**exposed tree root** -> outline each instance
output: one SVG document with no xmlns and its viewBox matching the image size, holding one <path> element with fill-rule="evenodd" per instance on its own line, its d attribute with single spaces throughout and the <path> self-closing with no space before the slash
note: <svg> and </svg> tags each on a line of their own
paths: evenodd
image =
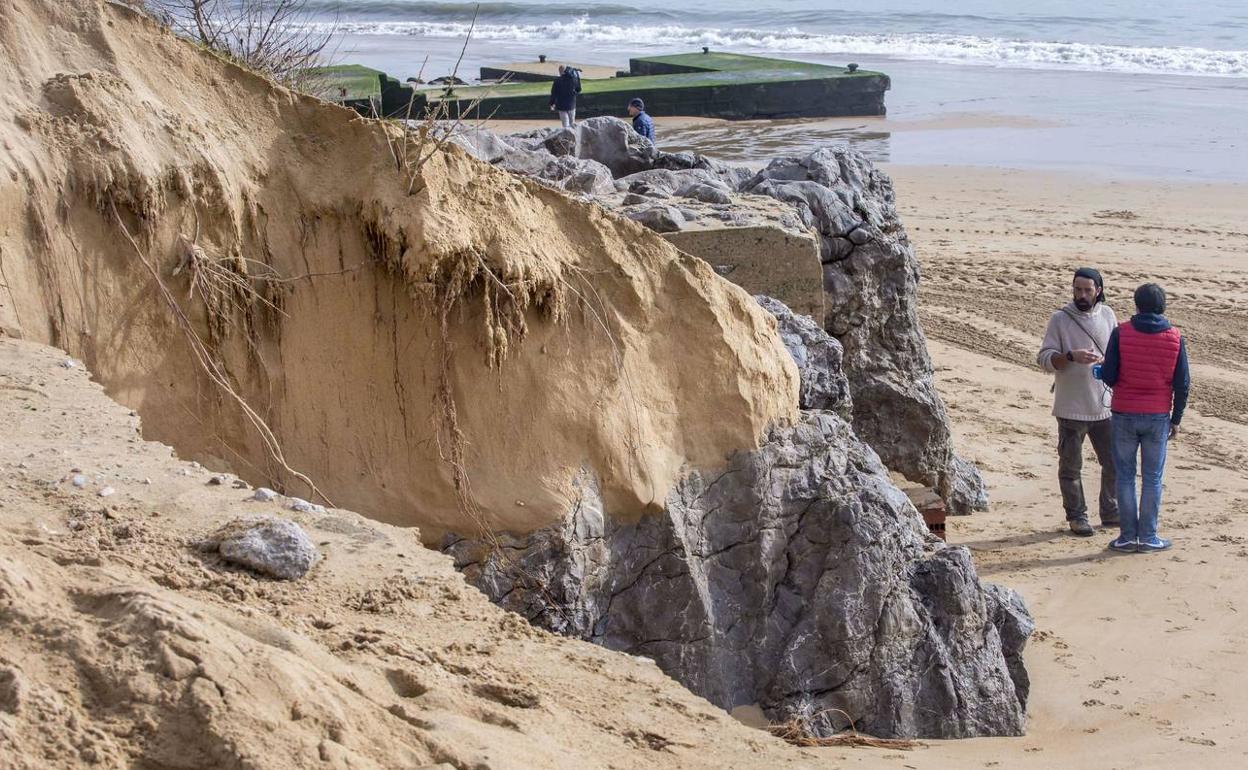
<svg viewBox="0 0 1248 770">
<path fill-rule="evenodd" d="M 109 204 L 115 221 L 131 245 L 136 255 L 152 277 L 161 296 L 186 339 L 196 361 L 200 367 L 225 395 L 238 404 L 243 414 L 259 434 L 267 452 L 274 462 L 287 473 L 307 485 L 312 496 L 320 498 L 326 505 L 333 506 L 332 502 L 309 477 L 290 466 L 286 460 L 279 441 L 264 419 L 233 389 L 226 375 L 214 361 L 206 345 L 201 339 L 171 291 L 126 225 L 117 208 L 115 202 L 110 199 Z M 216 274 L 215 278 L 228 281 L 217 289 L 236 288 L 231 281 Z M 248 290 L 254 291 L 248 284 Z"/>
</svg>

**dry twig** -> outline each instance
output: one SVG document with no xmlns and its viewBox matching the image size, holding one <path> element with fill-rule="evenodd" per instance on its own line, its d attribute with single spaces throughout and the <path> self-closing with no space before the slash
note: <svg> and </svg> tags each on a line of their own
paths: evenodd
<svg viewBox="0 0 1248 770">
<path fill-rule="evenodd" d="M 807 718 L 794 717 L 783 723 L 771 725 L 767 728 L 770 733 L 793 745 L 807 748 L 828 747 L 875 748 L 908 751 L 927 745 L 911 739 L 897 739 L 879 738 L 859 734 L 848 714 L 839 709 L 829 708 L 821 711 Z M 849 731 L 823 737 L 815 736 L 810 723 L 829 713 L 840 713 L 849 724 Z"/>
</svg>

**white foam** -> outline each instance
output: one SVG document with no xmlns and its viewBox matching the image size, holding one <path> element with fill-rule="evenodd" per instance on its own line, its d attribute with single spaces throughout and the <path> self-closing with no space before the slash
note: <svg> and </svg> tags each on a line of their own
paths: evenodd
<svg viewBox="0 0 1248 770">
<path fill-rule="evenodd" d="M 902 34 L 854 35 L 809 34 L 796 29 L 776 31 L 660 26 L 598 24 L 583 18 L 572 21 L 537 24 L 478 24 L 472 32 L 475 40 L 562 44 L 609 43 L 655 47 L 710 47 L 762 54 L 861 54 L 958 64 L 1024 68 L 1203 76 L 1248 77 L 1248 51 L 1211 49 L 1195 47 L 1142 47 L 1102 44 L 1030 41 L 963 35 L 906 33 Z M 422 37 L 463 39 L 470 27 L 465 23 L 379 21 L 339 23 L 336 31 L 356 35 L 406 35 Z M 329 25 L 311 25 L 329 30 Z"/>
</svg>

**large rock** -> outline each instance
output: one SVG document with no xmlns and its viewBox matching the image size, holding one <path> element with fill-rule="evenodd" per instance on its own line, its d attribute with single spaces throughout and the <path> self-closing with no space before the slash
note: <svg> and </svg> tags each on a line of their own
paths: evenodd
<svg viewBox="0 0 1248 770">
<path fill-rule="evenodd" d="M 577 156 L 586 159 L 593 159 L 607 166 L 616 178 L 653 168 L 658 153 L 651 142 L 638 134 L 628 122 L 612 117 L 594 117 L 577 124 Z"/>
<path fill-rule="evenodd" d="M 732 226 L 752 224 L 753 217 L 733 217 L 734 211 L 749 211 L 743 201 L 755 196 L 767 196 L 791 206 L 802 227 L 816 233 L 823 265 L 824 327 L 844 345 L 846 371 L 854 397 L 853 427 L 877 451 L 888 468 L 938 491 L 951 514 L 964 514 L 988 508 L 988 494 L 977 468 L 954 454 L 948 416 L 934 384 L 933 370 L 917 315 L 918 264 L 897 213 L 891 180 L 857 152 L 844 147 L 823 148 L 804 156 L 775 159 L 759 172 L 750 173 L 692 153 L 660 153 L 617 118 L 593 118 L 577 127 L 576 156 L 602 162 L 615 177 L 615 189 L 629 196 L 609 195 L 597 177 L 573 189 L 593 194 L 607 207 L 637 203 L 642 197 L 688 200 L 693 208 L 664 205 L 621 212 L 660 233 L 683 231 L 691 218 L 684 211 L 713 206 L 716 220 Z M 551 164 L 547 143 L 566 148 L 570 132 L 549 129 L 510 139 L 515 145 L 534 148 L 541 158 L 508 156 L 497 163 L 515 172 L 549 180 L 567 190 L 568 171 Z"/>
<path fill-rule="evenodd" d="M 651 230 L 660 233 L 667 233 L 679 231 L 686 225 L 687 218 L 679 209 L 666 205 L 655 205 L 635 211 L 626 212 L 626 216 L 642 224 Z"/>
<path fill-rule="evenodd" d="M 948 738 L 1022 733 L 1028 682 L 1021 654 L 1033 626 L 1020 597 L 1008 589 L 980 584 L 967 549 L 946 546 L 928 533 L 912 503 L 893 484 L 875 452 L 857 437 L 849 423 L 834 411 L 809 408 L 795 425 L 774 427 L 759 450 L 736 452 L 724 468 L 688 474 L 671 492 L 659 514 L 607 510 L 592 476 L 580 476 L 576 501 L 563 522 L 519 538 L 504 534 L 488 541 L 448 535 L 443 545 L 469 580 L 498 603 L 547 628 L 633 654 L 650 656 L 669 674 L 722 708 L 757 703 L 774 722 L 798 717 L 813 733 L 828 734 L 849 726 L 880 736 Z M 804 405 L 848 408 L 848 389 L 840 369 L 840 346 L 815 324 L 766 297 L 758 299 L 776 317 L 787 350 L 798 364 Z"/>
<path fill-rule="evenodd" d="M 765 195 L 793 203 L 805 221 L 822 236 L 823 249 L 826 329 L 844 344 L 846 370 L 854 396 L 854 429 L 877 451 L 888 468 L 938 490 L 951 513 L 960 514 L 987 507 L 987 492 L 976 468 L 955 456 L 945 407 L 935 388 L 932 367 L 917 314 L 918 263 L 897 214 L 891 180 L 856 151 L 840 147 L 819 150 L 802 157 L 776 159 L 741 186 L 743 192 Z"/>
<path fill-rule="evenodd" d="M 669 496 L 663 512 L 639 518 L 605 510 L 591 478 L 583 481 L 580 499 L 563 524 L 521 538 L 503 537 L 500 549 L 481 541 L 449 537 L 444 546 L 468 579 L 501 605 L 553 630 L 655 660 L 669 674 L 722 708 L 758 703 L 773 721 L 799 717 L 817 733 L 826 734 L 847 727 L 846 715 L 859 730 L 882 736 L 960 737 L 1021 734 L 1025 712 L 1011 661 L 1019 661 L 1024 638 L 1015 622 L 1006 637 L 998 624 L 1012 621 L 998 609 L 1003 595 L 1016 608 L 1011 592 L 985 592 L 966 549 L 944 546 L 929 535 L 907 497 L 894 487 L 874 452 L 834 412 L 808 411 L 793 427 L 775 428 L 759 450 L 735 454 L 724 469 L 688 475 Z"/>
<path fill-rule="evenodd" d="M 798 368 L 800 380 L 799 403 L 801 409 L 833 410 L 848 418 L 852 410 L 852 401 L 848 381 L 842 370 L 843 349 L 841 344 L 810 317 L 797 314 L 780 301 L 767 296 L 755 296 L 760 305 L 776 318 L 782 342 Z"/>
</svg>

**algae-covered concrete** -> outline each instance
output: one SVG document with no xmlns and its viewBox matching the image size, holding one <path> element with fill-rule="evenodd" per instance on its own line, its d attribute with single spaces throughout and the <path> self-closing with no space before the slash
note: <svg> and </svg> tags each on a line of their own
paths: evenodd
<svg viewBox="0 0 1248 770">
<path fill-rule="evenodd" d="M 548 84 L 559 76 L 558 67 L 569 66 L 577 69 L 583 80 L 611 78 L 617 76 L 617 70 L 612 67 L 557 61 L 510 63 L 496 67 L 483 66 L 479 69 L 481 81 L 494 80 L 505 80 L 509 82 L 544 82 Z"/>
<path fill-rule="evenodd" d="M 884 94 L 892 85 L 883 73 L 801 62 L 732 54 L 706 53 L 630 60 L 630 76 L 601 79 L 585 79 L 577 104 L 578 118 L 624 114 L 630 98 L 643 98 L 652 114 L 742 119 L 757 118 L 861 116 L 885 114 Z M 410 101 L 413 114 L 421 114 L 434 103 L 445 102 L 451 115 L 471 114 L 506 119 L 538 119 L 550 116 L 548 83 L 537 82 L 461 87 L 443 91 L 415 92 L 389 80 L 382 92 L 382 113 L 388 116 L 406 115 Z"/>
</svg>

